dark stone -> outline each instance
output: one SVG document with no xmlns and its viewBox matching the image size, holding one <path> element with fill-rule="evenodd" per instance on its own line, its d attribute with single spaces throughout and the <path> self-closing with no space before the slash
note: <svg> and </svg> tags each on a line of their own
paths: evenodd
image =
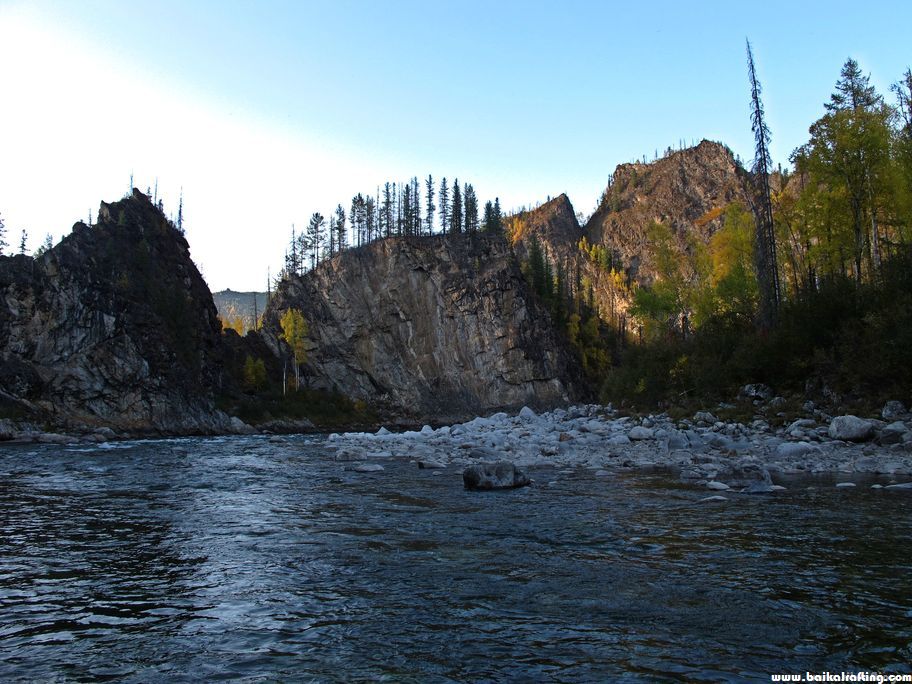
<svg viewBox="0 0 912 684">
<path fill-rule="evenodd" d="M 531 485 L 531 480 L 524 473 L 516 468 L 513 464 L 506 461 L 471 465 L 464 470 L 463 475 L 464 487 L 469 490 L 482 491 L 512 489 Z"/>
</svg>

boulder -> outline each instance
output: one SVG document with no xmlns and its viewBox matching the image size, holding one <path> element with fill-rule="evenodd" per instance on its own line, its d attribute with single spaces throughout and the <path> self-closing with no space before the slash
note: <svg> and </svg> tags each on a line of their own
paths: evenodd
<svg viewBox="0 0 912 684">
<path fill-rule="evenodd" d="M 754 384 L 748 384 L 742 387 L 739 392 L 739 398 L 753 400 L 767 401 L 773 397 L 773 391 L 769 386 L 759 383 Z"/>
<path fill-rule="evenodd" d="M 484 463 L 471 465 L 464 470 L 463 475 L 464 486 L 467 490 L 484 491 L 510 489 L 522 487 L 532 484 L 530 478 L 511 463 L 506 461 L 502 461 L 494 463 Z"/>
<path fill-rule="evenodd" d="M 236 416 L 230 418 L 230 429 L 233 434 L 253 434 L 257 433 L 257 430 Z"/>
<path fill-rule="evenodd" d="M 536 413 L 532 409 L 525 405 L 520 411 L 518 415 L 521 420 L 526 421 L 531 421 L 536 419 Z"/>
<path fill-rule="evenodd" d="M 705 411 L 701 411 L 694 414 L 693 421 L 699 425 L 714 425 L 718 420 L 714 415 L 709 412 Z"/>
<path fill-rule="evenodd" d="M 881 414 L 883 419 L 889 421 L 893 421 L 908 414 L 905 406 L 902 402 L 893 400 L 886 402 L 886 403 L 882 410 Z"/>
<path fill-rule="evenodd" d="M 635 426 L 628 434 L 629 440 L 644 440 L 653 439 L 654 435 L 654 431 L 650 428 L 639 426 Z"/>
<path fill-rule="evenodd" d="M 873 435 L 874 429 L 873 423 L 852 415 L 845 415 L 834 418 L 829 427 L 828 434 L 833 439 L 845 441 L 864 441 L 868 439 Z"/>
<path fill-rule="evenodd" d="M 894 421 L 881 429 L 877 440 L 879 444 L 883 445 L 902 444 L 907 430 L 905 424 L 901 421 Z"/>
</svg>

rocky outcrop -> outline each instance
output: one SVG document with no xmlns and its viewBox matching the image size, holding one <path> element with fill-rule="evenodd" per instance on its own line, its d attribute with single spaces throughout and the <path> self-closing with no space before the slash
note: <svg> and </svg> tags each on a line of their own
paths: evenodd
<svg viewBox="0 0 912 684">
<path fill-rule="evenodd" d="M 509 244 L 500 236 L 478 234 L 470 235 L 388 239 L 339 254 L 303 276 L 287 279 L 277 289 L 266 312 L 263 335 L 277 353 L 284 353 L 279 324 L 282 313 L 291 307 L 302 311 L 309 327 L 304 378 L 311 386 L 339 391 L 355 399 L 385 402 L 408 413 L 440 419 L 524 404 L 546 406 L 564 402 L 573 391 L 571 365 L 551 326 L 550 317 L 530 293 Z"/>
<path fill-rule="evenodd" d="M 604 245 L 617 253 L 630 278 L 648 282 L 654 275 L 647 231 L 654 221 L 662 223 L 672 230 L 682 251 L 687 249 L 687 236 L 692 236 L 705 243 L 722 226 L 724 210 L 731 202 L 739 201 L 749 207 L 746 172 L 740 167 L 729 149 L 721 144 L 704 140 L 697 146 L 672 153 L 650 164 L 622 164 L 617 167 L 597 209 L 585 226 L 585 233 L 590 243 Z"/>
<path fill-rule="evenodd" d="M 512 221 L 511 239 L 517 256 L 522 260 L 527 259 L 530 242 L 533 238 L 537 240 L 552 263 L 562 263 L 578 253 L 578 244 L 584 233 L 578 222 L 573 206 L 566 194 L 561 195 L 532 210 L 524 212 Z"/>
<path fill-rule="evenodd" d="M 20 415 L 72 428 L 102 425 L 133 432 L 196 433 L 230 431 L 230 420 L 213 406 L 212 391 L 220 382 L 220 327 L 209 290 L 191 259 L 187 241 L 144 194 L 134 190 L 133 195 L 119 202 L 101 204 L 96 225 L 76 224 L 68 237 L 38 258 L 23 256 L 0 259 L 0 397 Z"/>
</svg>

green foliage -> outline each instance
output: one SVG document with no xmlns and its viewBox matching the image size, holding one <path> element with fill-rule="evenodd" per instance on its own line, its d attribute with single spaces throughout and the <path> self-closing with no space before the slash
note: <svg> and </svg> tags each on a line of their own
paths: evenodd
<svg viewBox="0 0 912 684">
<path fill-rule="evenodd" d="M 897 396 L 907 396 L 912 390 L 912 368 L 906 359 L 912 340 L 912 250 L 885 262 L 881 281 L 859 287 L 848 277 L 828 281 L 818 290 L 801 294 L 784 305 L 777 328 L 761 337 L 749 320 L 732 312 L 719 311 L 701 325 L 689 339 L 664 337 L 625 349 L 620 364 L 609 371 L 602 389 L 603 399 L 643 407 L 680 403 L 692 398 L 699 404 L 732 398 L 740 386 L 749 382 L 765 382 L 781 392 L 804 393 L 809 379 L 828 387 L 848 400 L 864 398 L 874 406 Z"/>
<path fill-rule="evenodd" d="M 280 319 L 280 325 L 282 332 L 282 338 L 288 345 L 292 352 L 296 364 L 300 366 L 306 359 L 305 340 L 309 331 L 308 326 L 301 311 L 294 309 L 287 309 Z"/>
<path fill-rule="evenodd" d="M 264 390 L 267 385 L 267 374 L 264 360 L 259 358 L 255 359 L 247 354 L 245 361 L 243 372 L 243 384 L 246 391 L 253 392 L 258 392 Z"/>
</svg>

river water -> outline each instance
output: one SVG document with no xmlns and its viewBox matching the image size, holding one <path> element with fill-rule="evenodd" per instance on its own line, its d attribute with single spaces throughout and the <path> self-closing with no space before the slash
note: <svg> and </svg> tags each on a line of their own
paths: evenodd
<svg viewBox="0 0 912 684">
<path fill-rule="evenodd" d="M 0 448 L 0 680 L 155 681 L 455 681 L 760 680 L 778 672 L 912 671 L 912 492 L 835 488 L 829 478 L 791 482 L 787 491 L 765 496 L 729 495 L 725 502 L 699 502 L 712 492 L 682 485 L 670 474 L 633 472 L 596 476 L 591 470 L 532 470 L 535 486 L 508 492 L 464 492 L 458 470 L 425 471 L 404 460 L 384 462 L 384 472 L 356 473 L 329 459 L 322 437 L 292 437 L 275 444 L 262 436 L 118 443 L 101 447 L 13 445 Z"/>
</svg>

